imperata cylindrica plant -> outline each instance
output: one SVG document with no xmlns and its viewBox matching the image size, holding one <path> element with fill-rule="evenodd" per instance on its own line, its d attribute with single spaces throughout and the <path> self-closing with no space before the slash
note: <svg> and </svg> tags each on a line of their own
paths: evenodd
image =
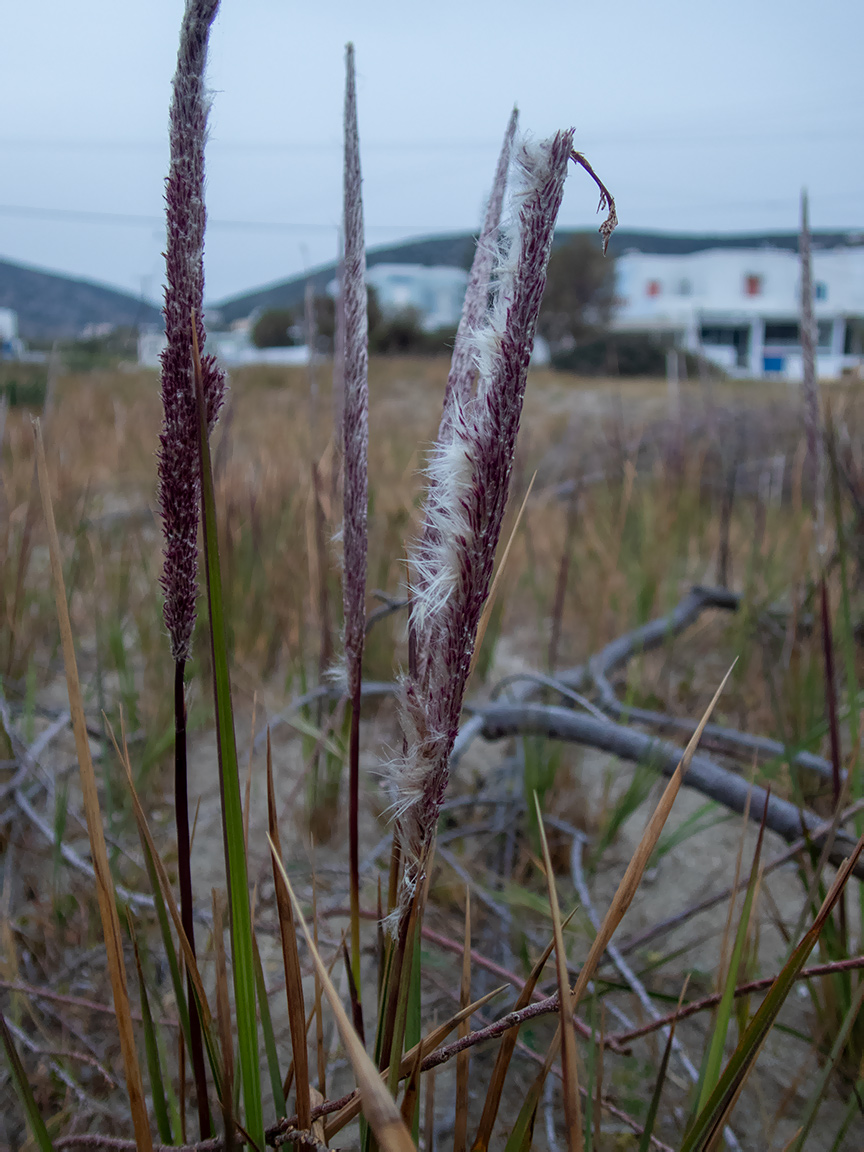
<svg viewBox="0 0 864 1152">
<path fill-rule="evenodd" d="M 194 952 L 194 937 L 187 783 L 184 674 L 196 618 L 200 489 L 199 415 L 195 379 L 194 349 L 204 349 L 205 334 L 202 316 L 204 280 L 203 258 L 206 215 L 204 201 L 204 156 L 209 102 L 204 82 L 209 32 L 218 8 L 218 0 L 187 0 L 182 25 L 169 120 L 170 164 L 165 193 L 167 229 L 166 252 L 165 327 L 167 343 L 161 362 L 161 392 L 164 414 L 158 452 L 158 499 L 164 538 L 164 563 L 160 581 L 164 595 L 163 615 L 175 664 L 174 691 L 175 731 L 175 810 L 178 846 L 178 870 L 184 931 Z M 202 1139 L 211 1132 L 200 1026 L 190 984 L 190 1041 Z M 225 379 L 212 357 L 202 356 L 200 362 L 207 427 L 212 429 L 224 399 Z"/>
<path fill-rule="evenodd" d="M 411 664 L 403 682 L 401 712 L 405 753 L 390 765 L 390 781 L 400 848 L 404 858 L 401 906 L 406 908 L 422 876 L 449 776 L 449 758 L 457 732 L 479 620 L 489 589 L 506 504 L 528 370 L 556 220 L 572 148 L 572 129 L 541 143 L 522 142 L 516 151 L 512 223 L 497 258 L 492 278 L 493 300 L 468 334 L 477 390 L 461 385 L 448 392 L 449 413 L 429 465 L 429 494 L 424 511 L 424 531 L 420 545 L 409 553 Z"/>
</svg>

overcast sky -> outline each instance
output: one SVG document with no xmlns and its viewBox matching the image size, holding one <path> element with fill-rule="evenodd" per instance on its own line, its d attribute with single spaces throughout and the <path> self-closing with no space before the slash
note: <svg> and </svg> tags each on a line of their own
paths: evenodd
<svg viewBox="0 0 864 1152">
<path fill-rule="evenodd" d="M 208 80 L 213 92 L 208 174 L 207 298 L 212 302 L 333 259 L 341 207 L 341 126 L 344 44 L 355 42 L 368 246 L 477 227 L 510 108 L 518 102 L 523 128 L 539 136 L 573 124 L 580 147 L 615 194 L 622 226 L 663 230 L 734 231 L 795 228 L 800 187 L 808 186 L 814 226 L 864 228 L 864 105 L 861 82 L 864 6 L 859 0 L 704 0 L 619 0 L 615 5 L 556 0 L 441 0 L 423 5 L 376 0 L 291 3 L 286 0 L 224 0 L 213 30 Z M 2 7 L 0 257 L 104 282 L 156 299 L 162 294 L 162 191 L 167 162 L 166 125 L 182 0 L 6 0 Z M 571 173 L 559 222 L 584 227 L 595 221 L 596 195 L 583 175 Z"/>
</svg>

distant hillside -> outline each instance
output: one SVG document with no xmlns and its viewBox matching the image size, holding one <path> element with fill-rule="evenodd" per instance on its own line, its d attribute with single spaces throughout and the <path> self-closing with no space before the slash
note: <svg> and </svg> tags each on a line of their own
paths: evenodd
<svg viewBox="0 0 864 1152">
<path fill-rule="evenodd" d="M 161 324 L 161 313 L 158 308 L 122 291 L 86 281 L 34 269 L 0 260 L 0 307 L 12 308 L 18 314 L 19 332 L 24 341 L 43 341 L 72 339 L 80 335 L 83 329 L 89 324 L 110 324 L 114 326 L 131 326 Z"/>
<path fill-rule="evenodd" d="M 632 250 L 655 254 L 684 254 L 711 248 L 740 248 L 769 247 L 797 251 L 798 233 L 702 234 L 678 234 L 642 231 L 617 230 L 612 237 L 609 250 L 613 255 Z M 226 324 L 244 318 L 256 310 L 264 311 L 276 308 L 295 308 L 302 303 L 307 279 L 311 279 L 316 294 L 322 294 L 336 274 L 336 264 L 332 263 L 314 270 L 309 276 L 299 276 L 224 300 L 215 306 Z M 476 238 L 469 232 L 410 241 L 369 251 L 366 258 L 369 266 L 382 263 L 404 263 L 430 266 L 441 265 L 470 268 Z M 820 248 L 863 244 L 864 236 L 861 232 L 813 232 L 813 245 Z M 558 230 L 554 239 L 557 246 L 576 234 L 573 230 Z M 596 237 L 596 230 L 581 230 Z"/>
</svg>

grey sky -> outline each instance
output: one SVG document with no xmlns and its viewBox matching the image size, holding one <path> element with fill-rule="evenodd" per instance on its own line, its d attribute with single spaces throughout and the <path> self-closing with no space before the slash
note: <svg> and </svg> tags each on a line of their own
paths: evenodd
<svg viewBox="0 0 864 1152">
<path fill-rule="evenodd" d="M 518 102 L 523 127 L 538 135 L 575 124 L 578 142 L 616 197 L 622 226 L 675 230 L 793 229 L 799 189 L 807 184 L 816 227 L 864 227 L 864 117 L 860 78 L 864 7 L 859 0 L 730 0 L 713 2 L 624 0 L 606 5 L 540 0 L 438 0 L 433 6 L 370 0 L 289 3 L 284 0 L 224 0 L 212 37 L 209 82 L 214 94 L 208 161 L 207 295 L 210 301 L 300 272 L 334 257 L 341 196 L 340 141 L 344 43 L 355 42 L 368 245 L 409 237 L 476 227 L 509 111 Z M 0 257 L 96 279 L 159 298 L 162 270 L 162 184 L 167 162 L 165 130 L 182 0 L 34 0 L 2 6 Z M 597 198 L 586 178 L 571 174 L 560 219 L 564 226 L 591 225 Z"/>
</svg>

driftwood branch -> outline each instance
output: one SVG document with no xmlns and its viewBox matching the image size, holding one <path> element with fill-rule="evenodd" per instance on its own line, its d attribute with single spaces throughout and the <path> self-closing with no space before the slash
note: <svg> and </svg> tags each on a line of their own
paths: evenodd
<svg viewBox="0 0 864 1152">
<path fill-rule="evenodd" d="M 736 611 L 740 605 L 741 595 L 719 587 L 694 586 L 670 612 L 614 640 L 585 664 L 556 673 L 554 679 L 533 674 L 523 674 L 503 681 L 492 690 L 494 699 L 506 688 L 510 699 L 516 703 L 526 703 L 536 698 L 543 686 L 567 694 L 594 686 L 602 711 L 617 720 L 642 724 L 656 730 L 691 735 L 696 726 L 692 721 L 649 710 L 626 707 L 619 701 L 610 682 L 611 675 L 635 656 L 657 648 L 685 631 L 706 611 L 712 609 Z M 806 751 L 793 752 L 779 741 L 714 724 L 707 724 L 703 734 L 703 747 L 735 755 L 744 753 L 761 761 L 780 759 L 830 780 L 833 768 L 827 759 Z M 457 737 L 450 762 L 455 765 L 484 728 L 479 707 L 463 724 Z"/>
<path fill-rule="evenodd" d="M 740 596 L 725 589 L 696 586 L 668 616 L 657 619 L 613 641 L 588 662 L 588 672 L 598 695 L 601 708 L 615 719 L 645 725 L 661 731 L 677 731 L 690 736 L 698 726 L 692 721 L 655 711 L 625 706 L 617 697 L 609 679 L 610 675 L 635 656 L 659 646 L 691 625 L 706 609 L 715 608 L 736 611 L 740 603 Z M 702 746 L 757 756 L 758 760 L 788 759 L 791 764 L 815 773 L 828 780 L 832 780 L 832 764 L 824 758 L 806 751 L 790 754 L 785 745 L 772 739 L 709 723 L 703 731 Z"/>
<path fill-rule="evenodd" d="M 610 721 L 603 721 L 559 707 L 533 704 L 512 705 L 494 704 L 479 712 L 480 730 L 485 738 L 491 740 L 522 734 L 544 735 L 548 738 L 577 743 L 605 751 L 629 761 L 653 766 L 664 775 L 672 776 L 684 753 L 683 748 Z M 766 827 L 789 843 L 810 833 L 815 847 L 822 848 L 827 835 L 819 816 L 776 796 L 720 765 L 705 754 L 696 753 L 683 782 L 740 815 L 749 810 L 749 819 L 760 823 L 767 805 Z M 828 858 L 836 867 L 848 856 L 856 841 L 846 833 L 838 829 Z M 853 873 L 864 880 L 864 862 L 858 862 Z"/>
</svg>

